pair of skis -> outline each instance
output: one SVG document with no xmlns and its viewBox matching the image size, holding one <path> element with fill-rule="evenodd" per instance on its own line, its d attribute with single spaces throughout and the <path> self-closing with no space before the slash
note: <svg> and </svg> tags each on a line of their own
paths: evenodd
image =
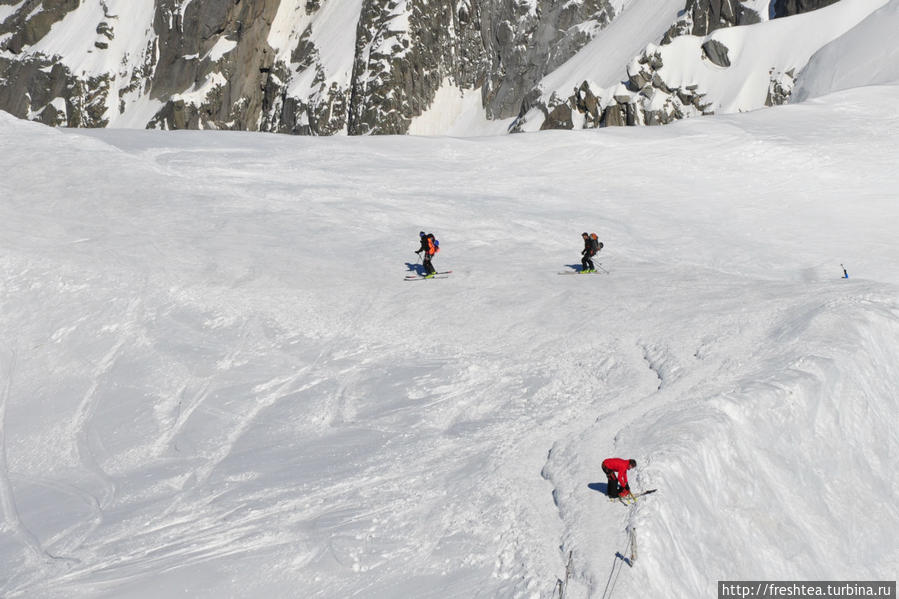
<svg viewBox="0 0 899 599">
<path fill-rule="evenodd" d="M 448 278 L 449 274 L 454 271 L 451 270 L 447 271 L 434 272 L 434 276 L 429 276 L 417 274 L 407 275 L 404 280 L 408 281 L 425 280 L 439 278 L 439 279 Z"/>
<path fill-rule="evenodd" d="M 598 269 L 593 272 L 586 272 L 574 270 L 557 272 L 560 275 L 571 275 L 604 274 L 609 274 L 611 272 L 602 267 L 602 264 L 598 263 L 597 265 Z"/>
</svg>

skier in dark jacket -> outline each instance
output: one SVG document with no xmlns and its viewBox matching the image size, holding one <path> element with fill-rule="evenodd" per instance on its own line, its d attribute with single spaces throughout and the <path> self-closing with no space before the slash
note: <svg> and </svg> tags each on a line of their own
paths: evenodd
<svg viewBox="0 0 899 599">
<path fill-rule="evenodd" d="M 619 458 L 608 458 L 603 461 L 601 466 L 608 479 L 607 493 L 610 498 L 625 497 L 630 494 L 630 491 L 627 479 L 627 470 L 636 467 L 636 461 L 632 459 L 627 460 Z"/>
<path fill-rule="evenodd" d="M 591 273 L 596 272 L 592 258 L 598 251 L 598 243 L 595 238 L 585 232 L 582 235 L 585 245 L 582 254 L 582 268 L 581 273 Z"/>
<path fill-rule="evenodd" d="M 425 277 L 428 278 L 433 277 L 436 271 L 432 264 L 432 257 L 438 252 L 434 234 L 427 234 L 423 231 L 420 231 L 420 238 L 421 248 L 415 252 L 422 255 L 423 263 L 425 270 Z"/>
</svg>

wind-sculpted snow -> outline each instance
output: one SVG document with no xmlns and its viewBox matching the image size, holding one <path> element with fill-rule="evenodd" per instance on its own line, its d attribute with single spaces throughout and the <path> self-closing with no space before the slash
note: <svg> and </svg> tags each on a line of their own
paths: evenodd
<svg viewBox="0 0 899 599">
<path fill-rule="evenodd" d="M 640 556 L 614 578 L 613 596 L 708 596 L 719 579 L 891 579 L 897 558 L 897 364 L 899 341 L 894 193 L 899 117 L 896 87 L 870 87 L 762 112 L 690 121 L 667 128 L 541 133 L 470 140 L 443 138 L 306 138 L 240 133 L 52 129 L 0 114 L 0 150 L 8 164 L 0 206 L 0 506 L 0 595 L 6 597 L 439 596 L 551 596 L 571 559 L 566 597 L 602 596 L 627 542 L 625 525 L 636 527 Z M 635 458 L 634 488 L 659 488 L 631 511 L 603 497 L 603 457 Z M 417 269 L 418 230 L 441 239 L 437 268 L 454 270 L 448 279 L 407 283 L 402 276 Z M 579 261 L 582 230 L 597 231 L 605 246 L 599 258 L 611 275 L 557 276 Z M 886 113 L 876 124 L 865 117 L 874 105 Z"/>
<path fill-rule="evenodd" d="M 870 40 L 885 39 L 899 28 L 899 1 L 892 0 L 843 36 L 818 51 L 799 75 L 793 101 L 803 101 L 840 90 L 867 85 L 878 85 L 899 84 L 899 44 L 871 44 Z"/>
</svg>

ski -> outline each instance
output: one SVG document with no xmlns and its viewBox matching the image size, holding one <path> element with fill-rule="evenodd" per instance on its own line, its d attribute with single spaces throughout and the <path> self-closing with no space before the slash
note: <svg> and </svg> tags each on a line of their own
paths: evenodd
<svg viewBox="0 0 899 599">
<path fill-rule="evenodd" d="M 632 495 L 635 497 L 641 497 L 655 492 L 659 489 L 652 489 L 644 491 L 643 491 Z"/>
</svg>

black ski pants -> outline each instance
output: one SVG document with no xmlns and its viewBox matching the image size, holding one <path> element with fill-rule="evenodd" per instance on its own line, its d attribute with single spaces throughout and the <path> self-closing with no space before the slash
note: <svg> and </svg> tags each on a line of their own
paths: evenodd
<svg viewBox="0 0 899 599">
<path fill-rule="evenodd" d="M 610 470 L 603 467 L 603 471 L 607 476 L 607 493 L 608 497 L 613 498 L 619 497 L 620 493 L 620 489 L 618 481 L 617 476 L 613 470 Z"/>
<path fill-rule="evenodd" d="M 423 264 L 425 271 L 425 275 L 435 273 L 435 269 L 432 264 L 432 256 L 427 253 L 424 253 L 423 258 Z"/>
</svg>

